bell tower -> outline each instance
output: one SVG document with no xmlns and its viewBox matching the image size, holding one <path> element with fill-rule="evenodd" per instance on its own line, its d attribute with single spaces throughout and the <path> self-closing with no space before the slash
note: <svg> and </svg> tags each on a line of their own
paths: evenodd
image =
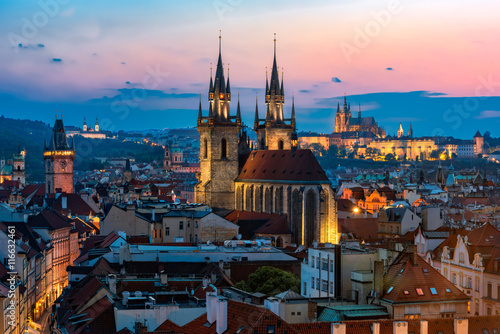
<svg viewBox="0 0 500 334">
<path fill-rule="evenodd" d="M 256 106 L 254 128 L 257 135 L 257 147 L 261 150 L 267 149 L 271 150 L 284 149 L 291 150 L 291 135 L 296 127 L 294 102 L 292 102 L 292 107 L 291 118 L 287 119 L 284 118 L 284 106 L 285 100 L 283 78 L 283 71 L 282 73 L 281 84 L 280 81 L 276 58 L 276 34 L 274 40 L 274 56 L 270 83 L 268 80 L 266 70 L 266 93 L 265 97 L 266 111 L 266 115 L 265 119 L 260 119 L 258 113 L 258 106 Z"/>
<path fill-rule="evenodd" d="M 74 191 L 73 172 L 73 163 L 75 156 L 74 138 L 72 141 L 71 146 L 68 143 L 64 127 L 63 120 L 56 117 L 55 123 L 52 131 L 52 135 L 49 144 L 45 142 L 44 145 L 45 183 L 45 193 L 51 193 L 60 192 L 73 193 Z"/>
<path fill-rule="evenodd" d="M 215 209 L 234 210 L 234 180 L 238 177 L 239 167 L 239 161 L 238 146 L 241 127 L 241 117 L 239 107 L 236 116 L 231 115 L 230 110 L 231 92 L 229 78 L 225 81 L 221 52 L 221 36 L 219 36 L 219 54 L 215 76 L 212 80 L 212 72 L 210 76 L 209 93 L 208 92 L 209 107 L 208 116 L 203 116 L 202 107 L 200 99 L 197 127 L 200 134 L 200 172 L 197 176 L 199 181 L 195 188 L 195 202 L 204 203 Z"/>
</svg>

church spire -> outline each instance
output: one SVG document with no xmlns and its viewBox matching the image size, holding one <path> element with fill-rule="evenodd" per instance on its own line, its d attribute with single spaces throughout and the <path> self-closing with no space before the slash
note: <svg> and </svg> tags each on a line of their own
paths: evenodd
<svg viewBox="0 0 500 334">
<path fill-rule="evenodd" d="M 362 119 L 361 115 L 361 111 L 360 104 L 358 106 L 358 118 L 360 121 L 360 126 L 361 124 L 361 117 Z"/>
<path fill-rule="evenodd" d="M 293 95 L 292 97 L 292 105 L 291 120 L 291 124 L 294 130 L 295 130 L 296 126 L 295 114 L 294 97 Z"/>
<path fill-rule="evenodd" d="M 214 88 L 212 74 L 212 64 L 211 62 L 210 71 L 210 80 L 209 93 L 213 93 L 214 92 Z"/>
<path fill-rule="evenodd" d="M 347 112 L 347 106 L 346 93 L 344 93 L 344 101 L 343 108 L 343 112 Z"/>
<path fill-rule="evenodd" d="M 271 73 L 270 92 L 275 94 L 278 95 L 280 94 L 280 87 L 278 71 L 277 67 L 276 54 L 276 34 L 274 34 L 274 52 L 273 65 Z"/>
<path fill-rule="evenodd" d="M 266 93 L 264 94 L 269 95 L 270 95 L 269 88 L 268 74 L 267 67 L 266 68 Z"/>
<path fill-rule="evenodd" d="M 238 93 L 238 98 L 237 107 L 236 120 L 237 122 L 241 122 L 241 115 L 240 106 L 239 95 L 239 91 Z"/>
<path fill-rule="evenodd" d="M 410 138 L 413 137 L 413 130 L 410 122 L 408 133 L 408 135 Z"/>
<path fill-rule="evenodd" d="M 256 100 L 255 111 L 254 126 L 255 130 L 257 128 L 259 124 L 259 120 L 258 105 L 258 97 L 256 94 Z"/>
<path fill-rule="evenodd" d="M 202 111 L 201 98 L 201 94 L 199 94 L 199 102 L 198 119 L 198 123 L 199 125 L 202 121 Z"/>
</svg>

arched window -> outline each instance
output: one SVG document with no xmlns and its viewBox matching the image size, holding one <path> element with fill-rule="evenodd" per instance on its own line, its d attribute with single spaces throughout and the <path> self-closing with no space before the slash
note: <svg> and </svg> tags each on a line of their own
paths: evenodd
<svg viewBox="0 0 500 334">
<path fill-rule="evenodd" d="M 317 221 L 316 217 L 317 207 L 317 202 L 316 195 L 313 190 L 309 190 L 306 195 L 305 212 L 305 234 L 304 238 L 305 242 L 305 246 L 311 246 L 315 238 L 315 232 L 317 229 Z"/>
<path fill-rule="evenodd" d="M 204 138 L 203 145 L 203 158 L 206 159 L 208 155 L 208 142 L 206 138 Z"/>
<path fill-rule="evenodd" d="M 284 144 L 283 140 L 280 139 L 278 142 L 278 148 L 279 150 L 283 150 L 284 146 Z"/>
<path fill-rule="evenodd" d="M 226 158 L 227 158 L 227 141 L 224 137 L 222 140 L 221 138 L 221 159 Z"/>
<path fill-rule="evenodd" d="M 298 245 L 302 244 L 302 236 L 301 238 L 302 230 L 302 203 L 303 197 L 302 193 L 296 189 L 292 192 L 291 211 L 292 215 L 291 220 L 291 231 L 292 229 L 294 243 Z"/>
</svg>

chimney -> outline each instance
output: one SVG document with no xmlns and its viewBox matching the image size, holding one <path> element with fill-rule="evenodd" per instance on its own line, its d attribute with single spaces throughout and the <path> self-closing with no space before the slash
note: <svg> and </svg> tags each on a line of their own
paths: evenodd
<svg viewBox="0 0 500 334">
<path fill-rule="evenodd" d="M 67 197 L 65 193 L 61 198 L 61 203 L 62 209 L 67 209 Z"/>
<path fill-rule="evenodd" d="M 213 324 L 216 320 L 217 314 L 216 310 L 217 296 L 215 293 L 207 292 L 206 297 L 207 318 L 207 321 L 211 324 Z"/>
<path fill-rule="evenodd" d="M 454 322 L 454 333 L 457 334 L 467 334 L 468 332 L 468 319 L 455 319 Z"/>
<path fill-rule="evenodd" d="M 346 334 L 346 324 L 340 323 L 331 323 L 331 334 Z"/>
<path fill-rule="evenodd" d="M 380 323 L 376 322 L 375 322 L 370 326 L 372 326 L 372 330 L 371 333 L 374 334 L 380 334 Z"/>
<path fill-rule="evenodd" d="M 125 290 L 122 294 L 122 305 L 126 306 L 128 303 L 128 299 L 130 296 L 130 292 L 126 291 Z"/>
<path fill-rule="evenodd" d="M 417 250 L 417 245 L 411 244 L 407 246 L 407 252 L 410 254 L 412 263 L 415 267 L 417 264 L 417 255 L 418 257 Z"/>
<path fill-rule="evenodd" d="M 160 281 L 161 285 L 167 285 L 168 283 L 168 275 L 162 271 L 160 274 Z"/>
<path fill-rule="evenodd" d="M 408 323 L 404 321 L 395 321 L 393 324 L 393 333 L 396 334 L 408 334 Z"/>
<path fill-rule="evenodd" d="M 111 274 L 109 275 L 108 276 L 108 280 L 109 288 L 111 292 L 112 293 L 116 295 L 116 288 L 117 282 L 116 275 Z"/>
<path fill-rule="evenodd" d="M 217 334 L 221 334 L 225 332 L 226 331 L 228 326 L 227 311 L 227 305 L 228 303 L 226 299 L 221 298 L 215 301 L 217 309 L 216 313 L 216 330 Z"/>
<path fill-rule="evenodd" d="M 428 321 L 426 320 L 421 320 L 420 323 L 420 334 L 428 334 Z"/>
<path fill-rule="evenodd" d="M 384 266 L 382 261 L 374 261 L 374 290 L 376 294 L 376 295 L 379 299 L 382 295 L 383 291 L 383 276 Z"/>
</svg>

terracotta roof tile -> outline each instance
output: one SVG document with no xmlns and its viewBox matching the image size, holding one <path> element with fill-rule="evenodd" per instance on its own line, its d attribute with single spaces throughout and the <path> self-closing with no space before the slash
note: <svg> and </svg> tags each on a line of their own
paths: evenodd
<svg viewBox="0 0 500 334">
<path fill-rule="evenodd" d="M 246 161 L 239 176 L 236 181 L 251 180 L 273 180 L 293 182 L 299 181 L 304 182 L 329 182 L 328 178 L 311 151 L 304 149 L 300 149 L 293 153 L 289 150 L 258 150 L 252 152 Z"/>
</svg>

